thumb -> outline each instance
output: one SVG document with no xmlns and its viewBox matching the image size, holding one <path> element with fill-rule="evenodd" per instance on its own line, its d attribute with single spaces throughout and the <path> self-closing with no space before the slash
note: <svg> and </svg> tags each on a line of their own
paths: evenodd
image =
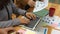
<svg viewBox="0 0 60 34">
<path fill-rule="evenodd" d="M 14 27 L 8 27 L 10 28 L 6 28 L 4 29 L 8 32 L 11 31 L 15 31 Z"/>
<path fill-rule="evenodd" d="M 5 31 L 1 32 L 0 33 L 1 34 L 7 34 L 7 32 Z"/>
<path fill-rule="evenodd" d="M 4 34 L 9 34 L 6 32 L 4 32 Z"/>
</svg>

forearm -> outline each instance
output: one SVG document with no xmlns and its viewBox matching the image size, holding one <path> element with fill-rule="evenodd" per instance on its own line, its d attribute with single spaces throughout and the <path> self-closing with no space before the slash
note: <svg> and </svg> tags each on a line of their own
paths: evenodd
<svg viewBox="0 0 60 34">
<path fill-rule="evenodd" d="M 13 0 L 11 0 L 11 4 L 13 11 L 13 13 L 18 14 L 24 15 L 26 12 L 26 11 L 16 7 L 12 1 Z"/>
</svg>

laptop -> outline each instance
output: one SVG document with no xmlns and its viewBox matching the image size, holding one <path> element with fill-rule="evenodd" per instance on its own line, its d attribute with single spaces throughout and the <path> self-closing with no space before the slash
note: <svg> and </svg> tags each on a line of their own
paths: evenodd
<svg viewBox="0 0 60 34">
<path fill-rule="evenodd" d="M 36 12 L 33 13 L 37 15 L 35 16 L 37 16 L 35 20 L 31 20 L 29 24 L 27 25 L 19 25 L 21 26 L 28 29 L 33 30 L 34 30 L 39 23 L 40 23 L 41 19 L 41 17 L 43 17 L 47 15 L 48 14 L 48 10 L 44 9 L 43 10 Z"/>
<path fill-rule="evenodd" d="M 30 20 L 30 23 L 27 25 L 23 25 L 26 26 L 26 28 L 33 30 L 34 30 L 40 21 L 40 17 L 36 17 L 36 19 L 34 20 Z"/>
</svg>

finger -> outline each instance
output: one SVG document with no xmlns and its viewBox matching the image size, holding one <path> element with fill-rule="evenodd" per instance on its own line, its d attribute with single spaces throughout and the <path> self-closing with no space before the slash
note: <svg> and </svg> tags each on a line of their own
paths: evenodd
<svg viewBox="0 0 60 34">
<path fill-rule="evenodd" d="M 0 34 L 7 34 L 7 32 L 0 32 Z"/>
<path fill-rule="evenodd" d="M 31 17 L 33 20 L 37 18 L 36 17 L 35 14 L 31 14 Z"/>
<path fill-rule="evenodd" d="M 31 3 L 32 7 L 36 6 L 35 5 L 35 2 L 34 1 Z"/>
<path fill-rule="evenodd" d="M 24 17 L 24 20 L 23 20 L 25 24 L 28 24 L 30 21 L 28 18 Z"/>
<path fill-rule="evenodd" d="M 30 22 L 29 18 L 28 20 L 27 18 L 28 24 Z"/>
<path fill-rule="evenodd" d="M 1 28 L 3 29 L 0 29 L 0 34 L 7 34 L 7 30 L 6 32 L 5 28 Z"/>
<path fill-rule="evenodd" d="M 10 28 L 6 28 L 7 33 L 9 31 L 14 31 L 16 30 L 12 27 L 8 27 Z"/>
<path fill-rule="evenodd" d="M 35 2 L 33 1 L 34 6 L 35 4 Z"/>
<path fill-rule="evenodd" d="M 33 14 L 32 17 L 33 21 L 35 18 Z"/>
<path fill-rule="evenodd" d="M 33 14 L 33 19 L 36 19 L 36 15 Z"/>
<path fill-rule="evenodd" d="M 27 18 L 30 19 L 31 19 L 30 15 L 27 15 Z"/>
<path fill-rule="evenodd" d="M 8 34 L 6 31 L 4 34 Z"/>
<path fill-rule="evenodd" d="M 34 19 L 34 15 L 32 14 L 30 14 L 31 19 Z"/>
<path fill-rule="evenodd" d="M 20 33 L 18 34 L 22 34 L 24 33 Z"/>
<path fill-rule="evenodd" d="M 26 24 L 27 24 L 31 21 L 29 19 L 26 19 Z"/>
<path fill-rule="evenodd" d="M 1 34 L 8 34 L 6 31 Z"/>
<path fill-rule="evenodd" d="M 35 1 L 33 5 L 35 6 Z"/>
</svg>

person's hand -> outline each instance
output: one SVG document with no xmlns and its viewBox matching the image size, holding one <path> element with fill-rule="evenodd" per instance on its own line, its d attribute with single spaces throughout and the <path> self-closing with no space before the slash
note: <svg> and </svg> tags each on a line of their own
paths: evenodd
<svg viewBox="0 0 60 34">
<path fill-rule="evenodd" d="M 7 33 L 4 29 L 0 29 L 0 34 L 7 34 Z"/>
<path fill-rule="evenodd" d="M 28 3 L 28 4 L 30 7 L 34 7 L 35 5 L 35 1 L 31 0 L 29 0 Z"/>
<path fill-rule="evenodd" d="M 14 31 L 16 30 L 12 27 L 8 27 L 10 28 L 0 28 L 0 34 L 8 34 L 9 31 Z"/>
<path fill-rule="evenodd" d="M 33 19 L 36 19 L 36 15 L 30 12 L 27 12 L 26 15 L 27 18 L 35 20 Z"/>
<path fill-rule="evenodd" d="M 19 17 L 21 24 L 27 24 L 31 21 L 30 20 L 23 16 L 21 18 L 19 15 L 18 19 Z"/>
</svg>

